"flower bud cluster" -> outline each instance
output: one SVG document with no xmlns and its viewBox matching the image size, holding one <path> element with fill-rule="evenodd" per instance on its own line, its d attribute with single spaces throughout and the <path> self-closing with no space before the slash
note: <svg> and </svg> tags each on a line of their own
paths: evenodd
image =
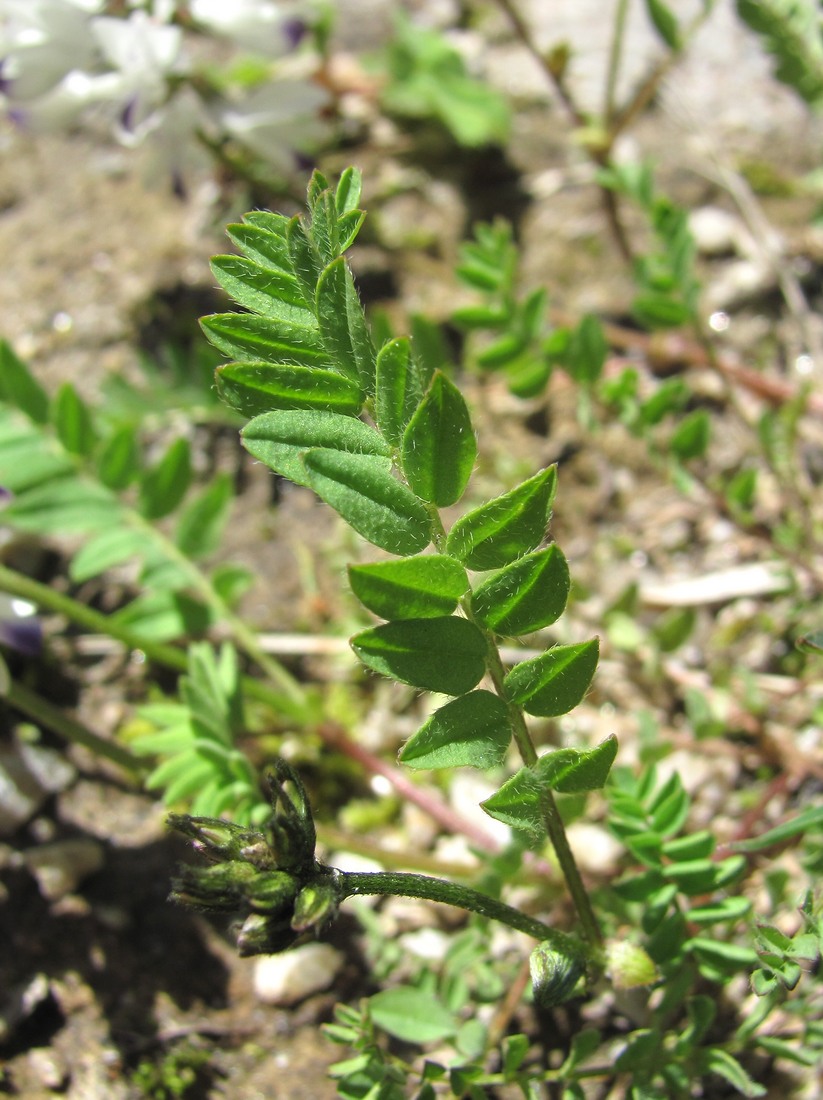
<svg viewBox="0 0 823 1100">
<path fill-rule="evenodd" d="M 279 761 L 270 779 L 273 814 L 262 832 L 215 818 L 170 815 L 169 825 L 189 838 L 195 848 L 212 861 L 206 867 L 181 866 L 173 883 L 172 899 L 191 907 L 208 911 L 237 913 L 241 921 L 236 944 L 241 955 L 270 954 L 286 950 L 304 933 L 321 927 L 336 916 L 341 894 L 336 872 L 315 860 L 315 832 L 307 797 L 299 778 L 285 762 Z"/>
</svg>

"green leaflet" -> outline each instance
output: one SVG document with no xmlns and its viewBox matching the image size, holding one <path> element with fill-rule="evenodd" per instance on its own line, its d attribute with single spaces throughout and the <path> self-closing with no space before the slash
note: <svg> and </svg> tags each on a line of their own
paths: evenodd
<svg viewBox="0 0 823 1100">
<path fill-rule="evenodd" d="M 480 585 L 472 594 L 472 610 L 483 625 L 498 634 L 506 636 L 518 636 L 538 630 L 556 621 L 564 610 L 570 587 L 569 571 L 566 559 L 555 543 L 547 548 L 520 558 Z"/>
<path fill-rule="evenodd" d="M 213 314 L 202 319 L 201 324 L 209 340 L 222 352 L 242 362 L 266 362 L 274 364 L 286 363 L 308 367 L 330 367 L 329 359 L 317 328 L 247 313 Z"/>
<path fill-rule="evenodd" d="M 599 650 L 598 638 L 588 642 L 564 646 L 555 646 L 537 657 L 517 664 L 506 676 L 505 689 L 511 701 L 523 707 L 528 713 L 536 716 L 549 717 L 565 714 L 578 705 L 588 689 L 596 668 Z"/>
<path fill-rule="evenodd" d="M 388 341 L 378 352 L 376 365 L 375 401 L 377 423 L 381 431 L 393 446 L 399 447 L 407 424 L 422 397 L 422 391 L 419 374 L 413 363 L 408 337 Z"/>
<path fill-rule="evenodd" d="M 290 220 L 284 216 L 258 211 L 245 215 L 243 224 L 227 225 L 227 235 L 243 255 L 267 270 L 274 271 L 288 277 L 294 278 L 287 242 L 287 228 Z M 300 298 L 299 284 L 295 279 L 295 284 L 298 288 L 295 301 L 305 303 L 305 299 Z M 276 220 L 260 221 L 261 216 Z"/>
<path fill-rule="evenodd" d="M 415 554 L 429 544 L 432 537 L 432 521 L 425 504 L 396 479 L 391 472 L 388 460 L 378 456 L 348 453 L 338 450 L 319 449 L 308 451 L 303 457 L 307 484 L 327 503 L 336 510 L 351 527 L 369 541 L 387 551 L 404 556 Z"/>
<path fill-rule="evenodd" d="M 116 525 L 101 531 L 84 544 L 72 559 L 69 569 L 69 574 L 73 581 L 80 583 L 136 556 L 141 556 L 152 545 L 147 533 L 125 526 Z"/>
<path fill-rule="evenodd" d="M 210 268 L 218 282 L 229 295 L 242 306 L 262 316 L 312 327 L 317 327 L 312 311 L 306 306 L 297 278 L 288 272 L 258 263 L 249 258 L 226 255 L 213 257 Z"/>
<path fill-rule="evenodd" d="M 48 421 L 49 409 L 49 399 L 47 393 L 39 384 L 24 363 L 16 356 L 11 347 L 5 340 L 0 340 L 0 397 L 21 411 L 34 423 L 43 424 Z"/>
<path fill-rule="evenodd" d="M 178 547 L 187 557 L 196 560 L 206 557 L 216 550 L 228 519 L 234 497 L 232 479 L 226 474 L 220 474 L 187 505 L 178 519 L 175 540 Z"/>
<path fill-rule="evenodd" d="M 328 369 L 303 367 L 284 364 L 244 363 L 230 363 L 218 368 L 216 372 L 217 391 L 224 402 L 249 417 L 278 409 L 317 409 L 352 416 L 358 415 L 362 405 L 362 396 L 358 385 L 342 374 Z"/>
<path fill-rule="evenodd" d="M 434 376 L 428 390 L 405 429 L 402 442 L 402 467 L 411 488 L 417 495 L 439 507 L 445 507 L 454 503 L 462 496 L 471 474 L 477 451 L 477 446 L 469 412 L 464 399 L 454 384 L 438 371 Z"/>
<path fill-rule="evenodd" d="M 191 457 L 189 443 L 184 439 L 177 439 L 169 447 L 164 455 L 156 465 L 143 473 L 140 480 L 139 497 L 140 510 L 147 519 L 153 520 L 168 515 L 179 505 L 189 488 L 192 478 Z"/>
<path fill-rule="evenodd" d="M 317 315 L 324 346 L 333 365 L 352 380 L 358 382 L 365 394 L 374 392 L 375 354 L 363 311 L 351 274 L 343 257 L 339 257 L 326 267 L 317 283 L 316 300 Z"/>
<path fill-rule="evenodd" d="M 301 457 L 310 450 L 317 448 L 378 456 L 389 457 L 391 449 L 375 430 L 356 418 L 332 412 L 274 411 L 254 418 L 241 432 L 243 444 L 248 451 L 276 473 L 288 478 L 296 484 L 308 486 L 309 476 Z"/>
<path fill-rule="evenodd" d="M 462 561 L 471 569 L 486 570 L 503 567 L 535 548 L 545 535 L 557 482 L 556 467 L 552 466 L 535 475 L 513 490 L 478 507 L 459 519 L 449 533 L 446 546 L 447 552 Z"/>
<path fill-rule="evenodd" d="M 104 441 L 97 455 L 97 472 L 102 483 L 112 490 L 119 491 L 124 489 L 137 477 L 140 467 L 140 454 L 135 427 L 129 425 L 125 425 L 115 431 Z"/>
<path fill-rule="evenodd" d="M 19 494 L 60 476 L 72 474 L 76 465 L 51 439 L 47 438 L 39 427 L 21 418 L 16 410 L 0 408 L 0 485 L 14 493 Z"/>
<path fill-rule="evenodd" d="M 542 756 L 533 767 L 523 767 L 493 795 L 480 804 L 487 814 L 515 828 L 523 830 L 536 839 L 543 838 L 545 831 L 542 804 L 542 791 L 549 790 L 565 793 L 579 793 L 602 788 L 605 784 L 608 774 L 617 752 L 617 739 L 612 735 L 591 750 L 561 749 Z"/>
<path fill-rule="evenodd" d="M 142 594 L 112 616 L 115 623 L 128 627 L 141 638 L 151 641 L 160 642 L 170 641 L 180 637 L 202 635 L 212 623 L 210 613 L 204 605 L 182 592 L 164 590 Z"/>
<path fill-rule="evenodd" d="M 355 635 L 351 640 L 352 647 L 363 663 L 373 670 L 421 689 L 453 695 L 461 695 L 471 690 L 484 674 L 487 649 L 485 639 L 480 631 L 467 620 L 450 615 L 438 618 L 402 620 L 387 623 Z"/>
<path fill-rule="evenodd" d="M 51 409 L 51 417 L 58 439 L 67 452 L 73 455 L 88 456 L 94 449 L 96 438 L 90 411 L 71 384 L 65 383 L 57 391 Z"/>
<path fill-rule="evenodd" d="M 404 746 L 399 756 L 399 761 L 413 768 L 434 768 L 468 766 L 488 768 L 502 763 L 511 740 L 512 732 L 506 705 L 500 697 L 484 690 L 470 692 L 446 704 L 429 717 Z"/>
<path fill-rule="evenodd" d="M 118 501 L 102 486 L 69 476 L 49 481 L 29 490 L 12 500 L 3 510 L 3 521 L 18 529 L 48 535 L 101 531 L 121 521 L 122 509 Z"/>
<path fill-rule="evenodd" d="M 364 565 L 349 566 L 348 571 L 351 587 L 358 599 L 372 612 L 385 619 L 431 618 L 447 615 L 454 611 L 461 596 L 467 591 L 469 584 L 465 569 L 455 560 L 442 555 L 432 554 Z"/>
<path fill-rule="evenodd" d="M 398 986 L 378 993 L 368 999 L 370 1017 L 379 1028 L 404 1041 L 419 1044 L 437 1042 L 455 1034 L 461 1023 L 440 1001 L 435 994 L 413 986 Z"/>
</svg>

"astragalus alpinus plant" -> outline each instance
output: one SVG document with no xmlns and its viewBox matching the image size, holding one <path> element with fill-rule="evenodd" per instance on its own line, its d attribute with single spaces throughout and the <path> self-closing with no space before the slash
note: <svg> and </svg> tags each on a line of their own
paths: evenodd
<svg viewBox="0 0 823 1100">
<path fill-rule="evenodd" d="M 275 761 L 269 780 L 273 811 L 265 823 L 176 814 L 170 820 L 211 863 L 181 869 L 173 890 L 178 902 L 239 915 L 238 948 L 245 955 L 280 952 L 328 925 L 346 898 L 371 893 L 438 900 L 505 924 L 538 940 L 531 956 L 532 990 L 538 1010 L 548 1011 L 572 998 L 608 990 L 625 1015 L 623 1030 L 573 1029 L 561 1065 L 534 1061 L 527 1036 L 496 1034 L 476 1017 L 465 982 L 441 997 L 434 979 L 380 993 L 356 1007 L 341 1007 L 328 1035 L 356 1052 L 331 1070 L 342 1097 L 484 1097 L 488 1088 L 510 1084 L 526 1097 L 553 1095 L 582 1100 L 589 1077 L 635 1100 L 692 1096 L 707 1078 L 721 1079 L 744 1096 L 765 1095 L 748 1067 L 779 1056 L 810 1065 L 821 1043 L 810 1027 L 814 990 L 795 1000 L 805 1030 L 787 1037 L 770 1023 L 819 952 L 821 912 L 810 894 L 801 907 L 796 934 L 750 924 L 751 902 L 730 888 L 746 877 L 748 856 L 820 822 L 814 811 L 732 851 L 719 851 L 711 831 L 687 832 L 691 803 L 676 773 L 662 781 L 651 766 L 637 776 L 622 768 L 609 777 L 618 747 L 613 736 L 594 746 L 537 753 L 527 716 L 556 717 L 572 711 L 587 693 L 597 665 L 598 640 L 552 646 L 537 656 L 505 662 L 500 641 L 533 633 L 557 621 L 565 609 L 570 583 L 565 557 L 546 537 L 557 480 L 555 468 L 541 469 L 514 488 L 447 521 L 469 484 L 478 450 L 470 412 L 453 379 L 428 365 L 409 340 L 390 338 L 376 348 L 344 255 L 362 225 L 359 173 L 349 168 L 335 189 L 317 172 L 310 183 L 308 219 L 256 211 L 228 230 L 239 254 L 215 258 L 213 273 L 244 311 L 214 315 L 202 322 L 211 341 L 232 360 L 217 370 L 217 388 L 225 401 L 251 419 L 241 433 L 246 450 L 276 473 L 312 490 L 385 557 L 349 568 L 350 589 L 381 622 L 355 635 L 351 645 L 367 669 L 443 698 L 401 749 L 400 762 L 417 769 L 479 768 L 499 773 L 514 746 L 521 765 L 482 805 L 487 814 L 511 826 L 521 851 L 550 843 L 576 913 L 574 931 L 555 927 L 493 896 L 508 874 L 498 867 L 489 893 L 452 880 L 392 871 L 350 873 L 317 860 L 312 812 L 299 776 L 285 761 Z M 625 846 L 627 874 L 595 899 L 576 866 L 555 796 L 602 789 L 608 782 L 609 826 Z M 381 1031 L 408 1043 L 453 1042 L 454 1054 L 430 1058 L 417 1070 L 380 1040 Z M 732 1010 L 719 1026 L 718 1001 L 731 980 L 749 974 L 757 1004 L 751 1012 Z"/>
<path fill-rule="evenodd" d="M 217 369 L 217 388 L 226 401 L 251 419 L 241 434 L 247 450 L 277 473 L 313 490 L 363 538 L 395 557 L 349 568 L 351 588 L 367 609 L 386 622 L 355 635 L 351 644 L 365 666 L 407 685 L 449 697 L 405 744 L 400 759 L 411 768 L 494 767 L 502 764 L 514 740 L 524 767 L 483 804 L 487 813 L 534 836 L 549 835 L 579 916 L 580 943 L 531 924 L 533 934 L 558 944 L 558 960 L 570 967 L 563 993 L 569 993 L 587 969 L 594 975 L 604 966 L 601 933 L 568 844 L 553 792 L 586 791 L 603 786 L 617 749 L 613 737 L 591 750 L 564 749 L 539 760 L 524 715 L 557 716 L 574 708 L 587 692 L 597 664 L 598 640 L 553 647 L 541 655 L 505 668 L 498 640 L 531 633 L 556 621 L 564 609 L 570 585 L 566 560 L 555 544 L 544 546 L 557 479 L 554 467 L 541 470 L 507 493 L 465 513 L 447 531 L 441 512 L 461 500 L 472 473 L 478 448 L 468 408 L 456 385 L 442 371 L 429 371 L 406 339 L 392 339 L 376 350 L 344 255 L 362 224 L 359 174 L 350 168 L 334 191 L 318 172 L 309 185 L 310 221 L 257 211 L 228 230 L 241 255 L 216 257 L 212 269 L 225 290 L 250 312 L 213 315 L 202 322 L 210 341 L 235 360 Z M 454 887 L 380 876 L 370 880 L 375 893 L 416 893 L 458 903 Z M 304 865 L 312 861 L 307 842 L 301 857 Z M 368 893 L 360 881 L 346 893 Z M 467 894 L 461 904 L 477 909 Z"/>
</svg>

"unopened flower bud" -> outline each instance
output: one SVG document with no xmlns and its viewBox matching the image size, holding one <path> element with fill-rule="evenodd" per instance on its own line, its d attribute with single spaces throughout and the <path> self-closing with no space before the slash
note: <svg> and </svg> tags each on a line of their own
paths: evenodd
<svg viewBox="0 0 823 1100">
<path fill-rule="evenodd" d="M 582 955 L 562 951 L 548 941 L 543 941 L 533 950 L 530 959 L 530 967 L 535 1003 L 542 1008 L 555 1007 L 571 997 L 580 979 L 585 973 L 585 961 Z"/>
<path fill-rule="evenodd" d="M 295 942 L 299 934 L 292 929 L 287 918 L 271 917 L 260 914 L 251 914 L 244 922 L 237 936 L 238 953 L 244 957 L 260 954 L 274 954 L 285 950 Z"/>
<path fill-rule="evenodd" d="M 245 896 L 250 907 L 255 912 L 272 916 L 286 914 L 290 917 L 298 888 L 297 882 L 291 874 L 281 871 L 258 872 L 248 882 L 245 889 Z"/>
<path fill-rule="evenodd" d="M 658 976 L 654 962 L 643 948 L 626 940 L 612 940 L 606 946 L 607 973 L 616 989 L 630 989 L 653 984 Z"/>
<path fill-rule="evenodd" d="M 251 865 L 240 861 L 228 861 L 204 867 L 181 866 L 172 884 L 173 888 L 171 898 L 179 903 L 201 909 L 228 912 L 243 908 L 245 895 L 249 883 L 257 873 Z"/>
<path fill-rule="evenodd" d="M 313 927 L 321 927 L 336 915 L 339 903 L 338 892 L 330 876 L 323 879 L 319 879 L 305 886 L 299 893 L 295 903 L 291 926 L 296 931 L 301 932 Z"/>
</svg>

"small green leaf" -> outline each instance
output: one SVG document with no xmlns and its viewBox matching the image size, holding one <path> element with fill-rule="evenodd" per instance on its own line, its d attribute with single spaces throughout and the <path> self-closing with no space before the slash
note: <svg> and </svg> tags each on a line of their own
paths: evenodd
<svg viewBox="0 0 823 1100">
<path fill-rule="evenodd" d="M 468 408 L 459 390 L 442 373 L 436 372 L 429 388 L 407 426 L 403 438 L 401 455 L 403 471 L 412 490 L 423 499 L 440 507 L 446 507 L 456 502 L 461 497 L 471 475 L 477 451 L 476 441 Z"/>
<path fill-rule="evenodd" d="M 335 450 L 319 449 L 307 452 L 303 457 L 308 485 L 356 531 L 373 544 L 398 555 L 412 555 L 423 549 L 432 539 L 432 521 L 425 504 L 393 476 L 386 459 L 372 455 L 353 454 Z"/>
<path fill-rule="evenodd" d="M 286 236 L 290 268 L 296 276 L 306 302 L 315 305 L 317 283 L 320 273 L 317 257 L 307 236 L 299 217 L 295 216 L 287 223 Z"/>
<path fill-rule="evenodd" d="M 109 569 L 145 552 L 150 541 L 146 533 L 126 526 L 117 525 L 101 531 L 87 542 L 74 556 L 69 567 L 69 574 L 72 580 L 79 583 L 99 575 Z"/>
<path fill-rule="evenodd" d="M 702 1052 L 702 1059 L 706 1071 L 719 1076 L 732 1085 L 734 1089 L 745 1097 L 754 1098 L 767 1095 L 767 1089 L 754 1081 L 735 1058 L 726 1051 L 718 1047 L 711 1047 Z"/>
<path fill-rule="evenodd" d="M 733 842 L 732 847 L 739 851 L 746 852 L 756 852 L 782 843 L 787 840 L 823 825 L 823 806 L 813 806 L 790 819 L 756 837 L 741 841 Z"/>
<path fill-rule="evenodd" d="M 684 418 L 669 440 L 669 445 L 674 454 L 681 460 L 685 461 L 702 456 L 708 447 L 711 431 L 711 423 L 707 412 L 700 408 Z"/>
<path fill-rule="evenodd" d="M 395 447 L 400 446 L 405 428 L 422 396 L 419 376 L 412 362 L 410 344 L 407 338 L 393 339 L 381 348 L 377 356 L 376 367 L 375 400 L 377 424 L 387 440 Z"/>
<path fill-rule="evenodd" d="M 490 816 L 514 828 L 526 832 L 533 841 L 538 841 L 545 837 L 545 827 L 541 804 L 541 786 L 536 774 L 530 767 L 523 767 L 503 784 L 501 788 L 486 800 L 480 803 L 482 809 Z"/>
<path fill-rule="evenodd" d="M 103 443 L 97 456 L 97 472 L 102 483 L 112 490 L 119 491 L 127 488 L 138 475 L 140 467 L 140 455 L 135 428 L 130 425 L 124 425 L 112 433 Z"/>
<path fill-rule="evenodd" d="M 274 411 L 257 417 L 250 422 L 241 433 L 243 444 L 250 454 L 261 461 L 276 473 L 288 478 L 296 484 L 307 486 L 309 482 L 308 474 L 301 457 L 310 450 L 320 448 L 352 453 L 388 457 L 391 452 L 389 446 L 375 430 L 358 419 L 337 413 L 314 411 Z"/>
<path fill-rule="evenodd" d="M 750 900 L 737 896 L 725 898 L 715 902 L 692 908 L 687 912 L 687 918 L 689 922 L 702 925 L 708 925 L 730 921 L 737 921 L 748 915 L 752 908 Z"/>
<path fill-rule="evenodd" d="M 484 690 L 471 691 L 440 708 L 428 718 L 404 746 L 399 757 L 400 762 L 414 768 L 434 768 L 468 766 L 487 768 L 502 764 L 511 739 L 512 733 L 507 707 L 500 697 Z"/>
<path fill-rule="evenodd" d="M 169 447 L 164 455 L 155 466 L 144 472 L 140 480 L 139 494 L 140 510 L 147 519 L 155 520 L 169 514 L 179 505 L 189 488 L 192 476 L 190 447 L 186 439 L 177 439 Z"/>
<path fill-rule="evenodd" d="M 325 268 L 317 284 L 316 301 L 317 314 L 324 345 L 331 363 L 353 381 L 357 382 L 365 393 L 374 392 L 375 353 L 366 324 L 362 306 L 345 259 L 341 257 Z"/>
<path fill-rule="evenodd" d="M 211 269 L 220 285 L 239 304 L 261 316 L 315 328 L 316 321 L 312 312 L 306 305 L 298 282 L 294 275 L 253 261 L 245 257 L 229 256 L 215 256 L 211 262 Z"/>
<path fill-rule="evenodd" d="M 227 235 L 243 255 L 268 270 L 275 271 L 289 277 L 294 278 L 287 242 L 287 233 L 289 221 L 285 216 L 268 212 L 256 211 L 245 215 L 243 224 L 231 224 L 227 226 Z M 300 301 L 300 291 L 297 291 L 297 301 Z"/>
<path fill-rule="evenodd" d="M 24 363 L 16 356 L 8 342 L 0 339 L 0 397 L 24 413 L 33 423 L 46 424 L 49 416 L 49 399 L 47 393 L 39 384 Z"/>
<path fill-rule="evenodd" d="M 471 569 L 484 570 L 500 568 L 536 548 L 545 535 L 557 482 L 556 467 L 552 466 L 535 475 L 511 491 L 482 505 L 463 516 L 454 524 L 447 538 L 447 552 L 462 561 Z"/>
<path fill-rule="evenodd" d="M 375 614 L 386 619 L 428 618 L 449 615 L 456 608 L 458 600 L 467 591 L 469 583 L 465 570 L 458 562 L 445 556 L 432 554 L 372 564 L 349 566 L 348 572 L 352 589 L 360 601 Z"/>
<path fill-rule="evenodd" d="M 248 363 L 231 363 L 219 367 L 215 373 L 218 392 L 222 400 L 231 407 L 250 417 L 276 410 L 315 409 L 355 416 L 360 413 L 362 397 L 358 384 L 339 372 L 328 369 L 303 367 L 285 364 Z"/>
<path fill-rule="evenodd" d="M 347 167 L 342 173 L 339 179 L 335 194 L 335 204 L 337 215 L 341 218 L 345 215 L 356 210 L 360 200 L 362 188 L 362 176 L 360 170 L 355 167 Z"/>
<path fill-rule="evenodd" d="M 111 618 L 121 626 L 126 626 L 142 639 L 159 642 L 169 641 L 182 637 L 202 634 L 210 624 L 209 611 L 200 603 L 184 593 L 167 591 L 146 593 L 138 597 Z"/>
<path fill-rule="evenodd" d="M 402 620 L 387 623 L 355 635 L 351 640 L 352 647 L 363 663 L 373 670 L 421 689 L 453 695 L 461 695 L 471 690 L 484 675 L 487 650 L 486 642 L 481 632 L 467 620 L 452 615 L 438 618 Z"/>
<path fill-rule="evenodd" d="M 121 521 L 122 510 L 118 502 L 104 487 L 73 477 L 61 477 L 31 489 L 13 499 L 3 510 L 3 522 L 18 529 L 46 535 L 61 536 L 67 534 L 101 531 Z"/>
<path fill-rule="evenodd" d="M 681 47 L 680 33 L 677 21 L 669 6 L 661 0 L 645 0 L 646 7 L 650 20 L 663 42 L 673 51 L 678 51 Z"/>
<path fill-rule="evenodd" d="M 518 664 L 506 675 L 505 688 L 510 699 L 534 716 L 551 717 L 568 713 L 581 701 L 589 687 L 597 665 L 599 646 L 598 639 L 589 642 L 565 646 L 555 646 L 539 656 Z"/>
<path fill-rule="evenodd" d="M 94 448 L 96 441 L 96 435 L 90 411 L 71 384 L 66 382 L 58 389 L 51 407 L 51 417 L 58 437 L 65 450 L 74 455 L 88 456 Z"/>
<path fill-rule="evenodd" d="M 570 578 L 566 559 L 555 543 L 547 548 L 522 557 L 481 584 L 472 594 L 472 610 L 484 626 L 502 636 L 520 636 L 543 628 L 556 621 L 564 610 L 570 589 Z"/>
<path fill-rule="evenodd" d="M 618 746 L 617 739 L 613 734 L 590 750 L 580 750 L 568 748 L 560 749 L 542 756 L 533 767 L 541 786 L 563 793 L 579 793 L 603 788 L 616 755 Z"/>
<path fill-rule="evenodd" d="M 201 325 L 208 339 L 222 352 L 242 362 L 265 362 L 275 364 L 290 364 L 308 367 L 330 367 L 329 359 L 319 333 L 315 327 L 260 316 L 250 313 L 226 313 L 203 317 Z"/>
<path fill-rule="evenodd" d="M 399 986 L 379 992 L 368 999 L 370 1017 L 377 1026 L 396 1038 L 406 1042 L 421 1044 L 441 1041 L 455 1034 L 459 1026 L 459 1021 L 439 1000 L 435 994 L 410 986 Z"/>
<path fill-rule="evenodd" d="M 188 557 L 194 560 L 206 557 L 216 550 L 229 515 L 234 494 L 231 478 L 226 474 L 220 474 L 193 500 L 184 509 L 178 521 L 175 539 L 178 548 Z"/>
<path fill-rule="evenodd" d="M 586 314 L 572 333 L 566 352 L 566 365 L 569 373 L 579 384 L 593 386 L 601 376 L 608 352 L 608 345 L 599 319 L 591 314 Z"/>
<path fill-rule="evenodd" d="M 709 963 L 725 972 L 731 972 L 756 967 L 760 961 L 755 951 L 745 946 L 724 942 L 703 937 L 695 937 L 687 941 L 686 947 L 694 952 L 698 959 Z"/>
</svg>

